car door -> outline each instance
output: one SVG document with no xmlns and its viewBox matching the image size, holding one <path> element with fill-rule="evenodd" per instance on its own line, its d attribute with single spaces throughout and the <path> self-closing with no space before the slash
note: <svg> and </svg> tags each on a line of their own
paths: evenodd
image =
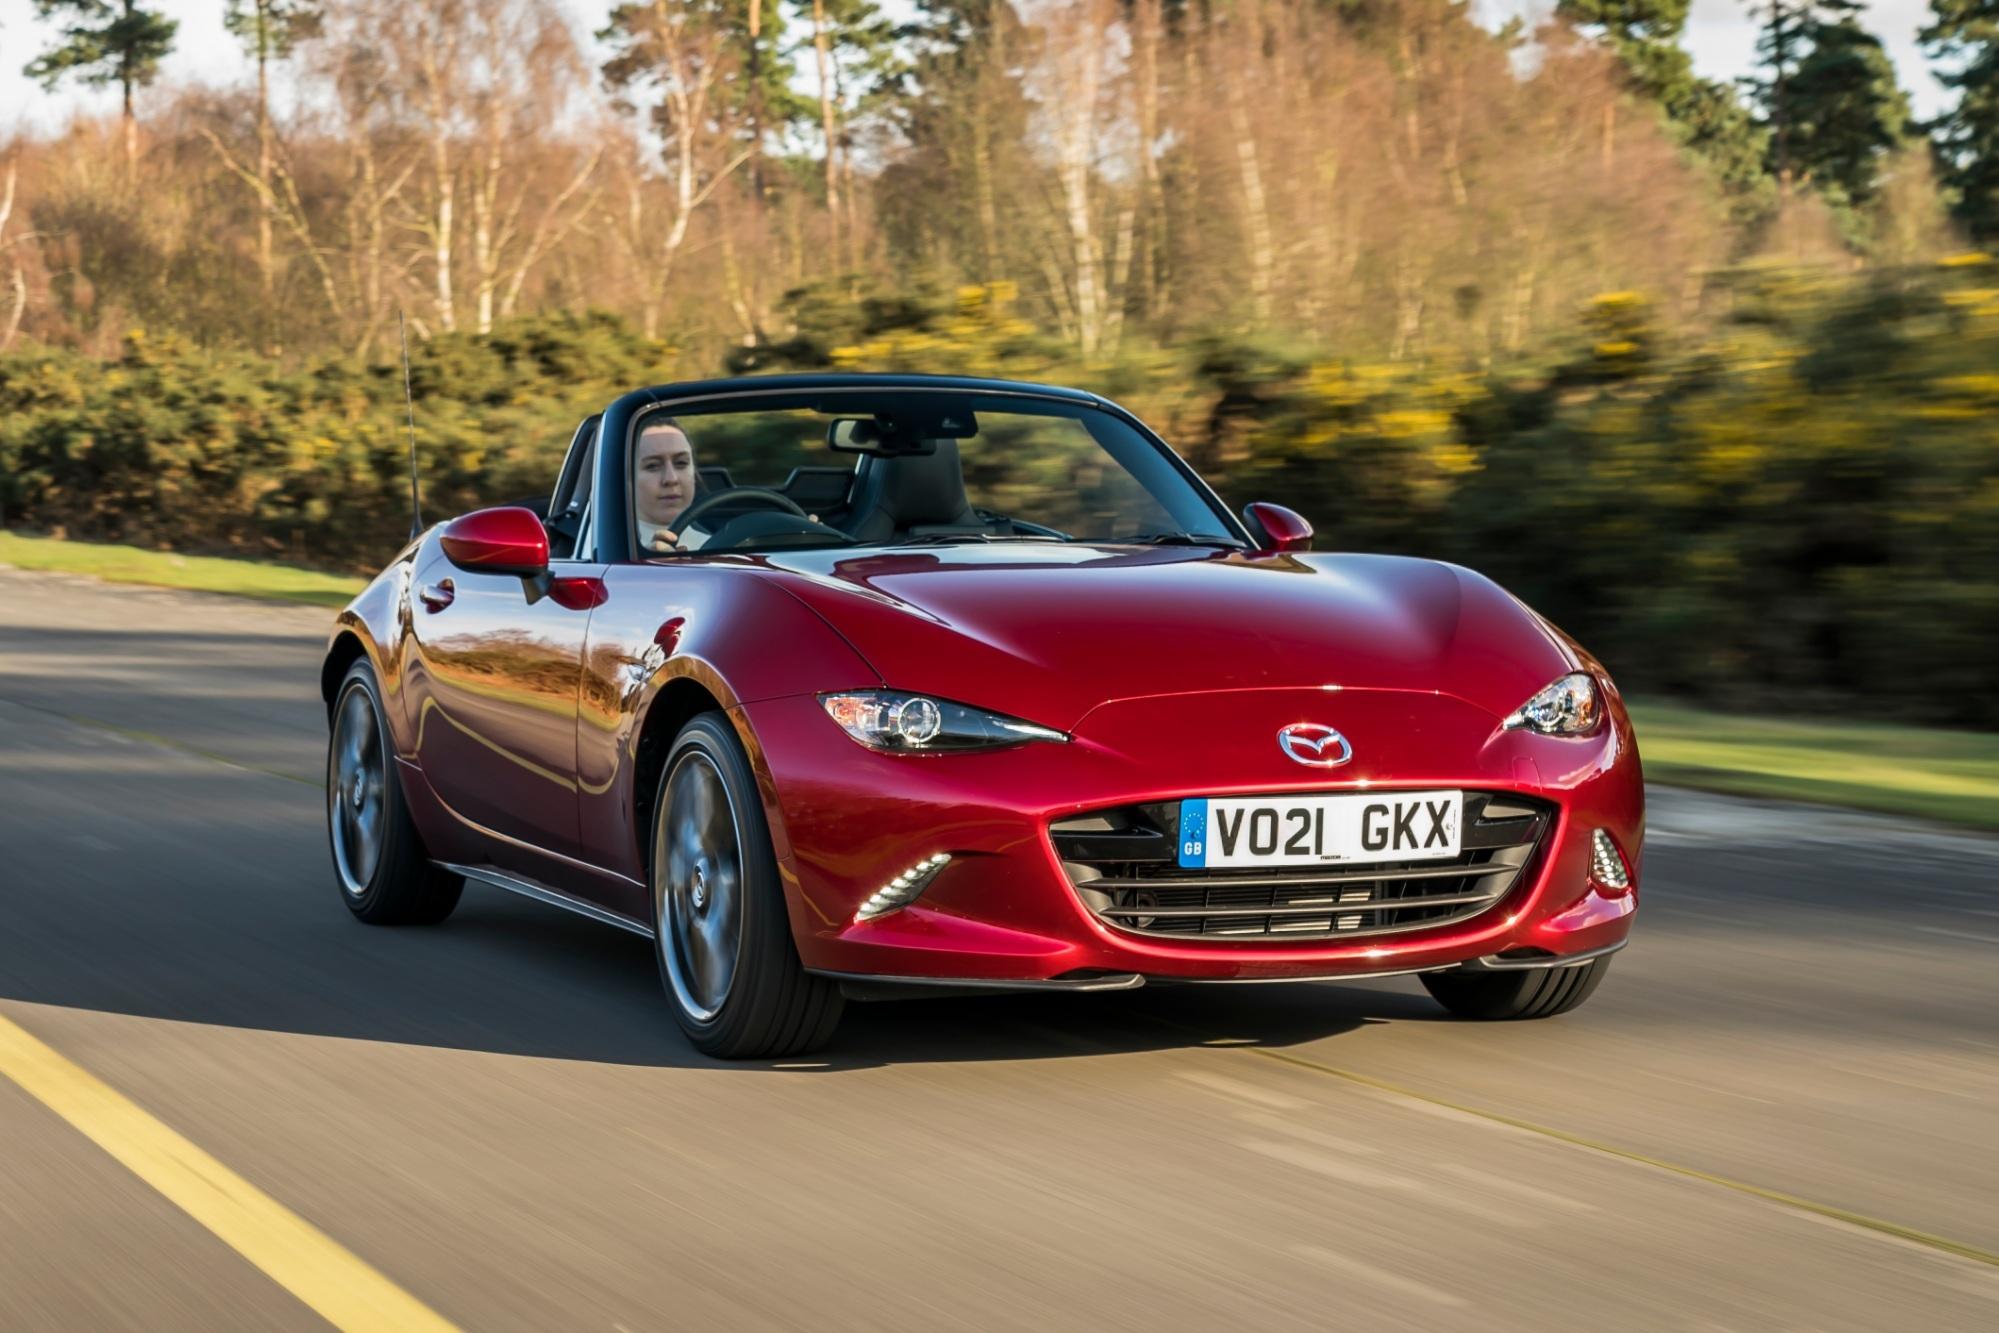
<svg viewBox="0 0 1999 1333">
<path fill-rule="evenodd" d="M 593 596 L 576 592 L 596 585 L 604 567 L 590 559 L 552 558 L 547 587 L 510 575 L 471 571 L 455 566 L 434 543 L 428 543 L 412 576 L 410 621 L 414 653 L 410 699 L 419 763 L 438 798 L 487 842 L 493 863 L 541 879 L 549 878 L 547 852 L 566 859 L 577 855 L 576 729 L 578 688 Z M 550 507 L 556 523 L 569 507 L 560 487 Z M 566 556 L 578 543 L 557 540 L 551 553 Z M 580 431 L 571 454 L 595 444 Z M 564 466 L 565 482 L 589 468 Z"/>
</svg>

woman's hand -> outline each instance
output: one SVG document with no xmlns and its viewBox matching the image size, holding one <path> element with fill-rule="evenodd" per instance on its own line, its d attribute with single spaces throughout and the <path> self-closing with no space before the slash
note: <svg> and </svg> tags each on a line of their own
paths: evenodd
<svg viewBox="0 0 1999 1333">
<path fill-rule="evenodd" d="M 650 549 L 663 552 L 679 550 L 679 538 L 677 533 L 670 529 L 663 528 L 656 531 L 649 544 Z"/>
</svg>

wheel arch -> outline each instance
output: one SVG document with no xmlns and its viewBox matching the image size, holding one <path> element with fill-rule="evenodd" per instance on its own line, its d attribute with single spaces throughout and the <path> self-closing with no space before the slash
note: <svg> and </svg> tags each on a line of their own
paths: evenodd
<svg viewBox="0 0 1999 1333">
<path fill-rule="evenodd" d="M 372 660 L 360 635 L 351 628 L 343 626 L 335 634 L 329 645 L 321 667 L 320 679 L 321 693 L 330 719 L 340 686 L 355 662 L 366 658 Z"/>
<path fill-rule="evenodd" d="M 649 833 L 653 809 L 664 774 L 666 760 L 676 738 L 689 721 L 705 712 L 726 712 L 721 700 L 703 683 L 687 675 L 678 675 L 663 682 L 644 711 L 634 745 L 632 796 L 632 827 L 640 833 L 640 864 L 650 870 L 652 849 Z"/>
<path fill-rule="evenodd" d="M 673 742 L 689 721 L 706 712 L 721 714 L 734 732 L 748 760 L 780 867 L 791 856 L 787 828 L 764 751 L 744 711 L 722 681 L 705 679 L 706 671 L 691 671 L 671 676 L 660 685 L 642 713 L 633 746 L 631 826 L 640 838 L 640 866 L 649 873 L 652 853 L 650 833 L 652 816 Z"/>
</svg>

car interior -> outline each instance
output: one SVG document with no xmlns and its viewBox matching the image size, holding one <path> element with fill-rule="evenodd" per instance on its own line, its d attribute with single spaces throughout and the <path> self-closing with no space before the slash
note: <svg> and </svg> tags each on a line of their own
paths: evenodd
<svg viewBox="0 0 1999 1333">
<path fill-rule="evenodd" d="M 715 502 L 698 522 L 713 534 L 728 530 L 720 544 L 820 544 L 830 538 L 870 544 L 916 537 L 1002 535 L 1036 532 L 1034 525 L 1021 525 L 973 507 L 968 497 L 956 439 L 923 440 L 910 451 L 887 454 L 860 452 L 854 466 L 796 466 L 779 486 L 767 488 L 796 504 L 806 519 L 750 497 L 760 490 L 747 487 L 744 505 Z M 550 539 L 552 560 L 571 558 L 586 521 L 594 477 L 598 418 L 593 416 L 578 428 L 552 498 L 525 503 L 543 517 Z M 695 497 L 698 501 L 740 488 L 727 466 L 698 466 Z"/>
</svg>

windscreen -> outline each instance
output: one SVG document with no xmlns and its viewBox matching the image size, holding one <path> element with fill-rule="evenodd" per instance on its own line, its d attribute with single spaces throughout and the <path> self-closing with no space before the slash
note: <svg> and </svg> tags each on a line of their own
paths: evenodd
<svg viewBox="0 0 1999 1333">
<path fill-rule="evenodd" d="M 1088 406 L 1004 396 L 907 393 L 821 397 L 807 404 L 687 407 L 642 418 L 633 446 L 632 495 L 637 545 L 645 555 L 789 547 L 1019 541 L 1111 543 L 1176 541 L 1239 545 L 1224 515 L 1161 448 L 1115 415 Z"/>
</svg>

